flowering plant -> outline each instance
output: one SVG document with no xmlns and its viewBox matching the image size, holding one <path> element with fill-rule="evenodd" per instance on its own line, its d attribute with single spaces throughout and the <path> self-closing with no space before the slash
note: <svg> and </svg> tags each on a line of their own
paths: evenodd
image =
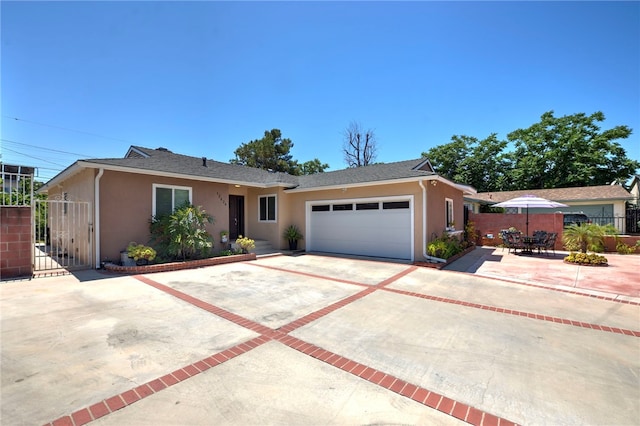
<svg viewBox="0 0 640 426">
<path fill-rule="evenodd" d="M 152 247 L 146 246 L 142 244 L 138 244 L 135 242 L 130 242 L 127 248 L 127 253 L 129 257 L 137 261 L 141 259 L 145 260 L 150 261 L 154 260 L 156 256 L 156 251 Z"/>
<path fill-rule="evenodd" d="M 242 235 L 239 235 L 238 239 L 236 240 L 236 244 L 241 248 L 244 253 L 248 253 L 248 251 L 255 248 L 255 242 L 254 240 L 247 237 L 243 237 Z"/>
<path fill-rule="evenodd" d="M 578 264 L 585 265 L 607 265 L 608 261 L 606 257 L 592 253 L 580 253 L 570 252 L 570 254 L 564 258 L 565 262 Z"/>
</svg>

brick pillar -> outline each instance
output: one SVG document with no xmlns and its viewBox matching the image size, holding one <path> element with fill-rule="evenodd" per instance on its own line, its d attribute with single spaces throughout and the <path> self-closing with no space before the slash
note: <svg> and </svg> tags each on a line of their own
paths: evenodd
<svg viewBox="0 0 640 426">
<path fill-rule="evenodd" d="M 14 278 L 18 277 L 31 276 L 33 273 L 31 258 L 33 248 L 32 243 L 31 206 L 2 206 L 0 209 L 0 279 Z"/>
</svg>

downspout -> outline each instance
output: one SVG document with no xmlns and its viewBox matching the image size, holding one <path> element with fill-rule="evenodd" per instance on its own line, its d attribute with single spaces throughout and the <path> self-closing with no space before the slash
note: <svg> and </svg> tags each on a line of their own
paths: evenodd
<svg viewBox="0 0 640 426">
<path fill-rule="evenodd" d="M 100 195 L 100 180 L 104 172 L 104 168 L 100 168 L 98 173 L 95 178 L 94 185 L 94 197 L 95 219 L 94 223 L 95 259 L 95 268 L 98 269 L 101 267 L 100 262 Z"/>
<path fill-rule="evenodd" d="M 422 180 L 418 181 L 418 182 L 422 190 L 422 226 L 423 242 L 422 246 L 423 252 L 423 257 L 430 261 L 438 263 L 446 263 L 446 260 L 428 255 L 427 248 L 427 234 L 426 230 L 427 220 L 427 192 Z"/>
</svg>

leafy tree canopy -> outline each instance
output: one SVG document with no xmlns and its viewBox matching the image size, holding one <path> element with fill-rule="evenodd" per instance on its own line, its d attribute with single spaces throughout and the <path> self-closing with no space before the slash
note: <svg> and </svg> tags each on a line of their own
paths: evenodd
<svg viewBox="0 0 640 426">
<path fill-rule="evenodd" d="M 597 123 L 604 121 L 605 117 L 601 111 L 588 116 L 582 113 L 555 118 L 552 110 L 543 114 L 540 121 L 526 129 L 519 129 L 509 133 L 506 140 L 499 140 L 495 133 L 482 140 L 467 136 L 453 136 L 450 143 L 435 147 L 423 153 L 440 174 L 454 181 L 472 185 L 480 192 L 525 189 L 535 189 L 603 185 L 608 184 L 615 180 L 625 180 L 640 167 L 640 162 L 628 158 L 625 151 L 616 140 L 628 138 L 632 130 L 626 126 L 617 126 L 608 130 L 601 130 Z M 506 151 L 508 146 L 514 146 L 514 151 Z"/>
<path fill-rule="evenodd" d="M 323 172 L 329 165 L 321 162 L 317 158 L 311 161 L 306 162 L 301 165 L 291 157 L 290 151 L 294 144 L 289 138 L 283 138 L 280 129 L 273 129 L 270 131 L 265 131 L 263 138 L 244 143 L 234 151 L 236 158 L 230 160 L 230 163 L 244 165 L 271 171 L 288 173 L 294 175 L 309 174 Z"/>
<path fill-rule="evenodd" d="M 508 188 L 508 183 L 504 175 L 504 170 L 510 168 L 510 160 L 503 152 L 508 142 L 498 140 L 495 133 L 481 141 L 474 137 L 454 135 L 450 143 L 433 148 L 421 155 L 428 158 L 438 173 L 454 181 L 471 185 L 479 191 L 483 191 L 491 186 L 493 190 L 502 190 Z"/>
<path fill-rule="evenodd" d="M 329 168 L 329 164 L 325 163 L 321 163 L 316 157 L 316 159 L 303 163 L 300 167 L 301 174 L 308 175 L 317 173 L 324 172 L 325 169 Z"/>
</svg>

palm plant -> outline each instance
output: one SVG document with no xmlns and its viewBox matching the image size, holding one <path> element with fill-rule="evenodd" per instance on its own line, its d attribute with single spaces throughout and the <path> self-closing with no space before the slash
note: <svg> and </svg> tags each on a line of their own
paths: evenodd
<svg viewBox="0 0 640 426">
<path fill-rule="evenodd" d="M 563 232 L 563 242 L 567 248 L 577 247 L 582 253 L 587 253 L 587 250 L 596 251 L 601 251 L 604 246 L 605 227 L 595 224 L 580 223 L 582 224 L 572 224 L 566 227 Z"/>
<path fill-rule="evenodd" d="M 184 260 L 208 254 L 213 246 L 213 240 L 210 234 L 206 230 L 206 223 L 214 223 L 214 218 L 205 212 L 202 208 L 187 203 L 175 210 L 172 214 L 152 220 L 151 225 L 151 230 L 154 241 L 162 247 L 162 252 L 172 257 Z"/>
</svg>

